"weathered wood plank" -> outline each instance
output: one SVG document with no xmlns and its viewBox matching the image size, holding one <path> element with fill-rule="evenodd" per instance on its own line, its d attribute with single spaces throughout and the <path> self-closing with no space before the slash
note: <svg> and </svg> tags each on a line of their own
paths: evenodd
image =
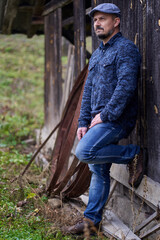
<svg viewBox="0 0 160 240">
<path fill-rule="evenodd" d="M 159 20 L 160 16 L 159 13 L 160 5 L 160 1 L 153 0 L 151 1 L 147 0 L 146 2 L 147 32 L 147 57 L 146 70 L 147 68 L 146 84 L 147 90 L 146 88 L 147 99 L 146 97 L 147 113 L 147 125 L 148 157 L 149 161 L 148 162 L 148 176 L 154 180 L 160 182 L 160 133 L 159 135 L 160 129 L 160 93 L 159 95 L 160 87 L 159 81 L 160 77 L 160 50 L 159 46 L 160 38 L 160 31 Z"/>
<path fill-rule="evenodd" d="M 108 198 L 105 205 L 107 205 L 111 198 L 116 187 L 118 182 L 115 180 L 114 180 L 110 188 L 110 190 Z"/>
<path fill-rule="evenodd" d="M 158 213 L 156 212 L 154 213 L 148 218 L 143 221 L 140 225 L 136 226 L 135 230 L 135 234 L 136 233 L 139 231 L 151 222 L 155 219 L 157 218 Z"/>
<path fill-rule="evenodd" d="M 92 40 L 92 52 L 99 46 L 100 42 L 97 37 L 94 30 L 93 23 L 93 19 L 91 19 L 91 26 Z M 93 8 L 99 4 L 103 3 L 103 1 L 101 0 L 91 0 L 91 7 Z"/>
<path fill-rule="evenodd" d="M 104 210 L 103 217 L 102 225 L 102 229 L 106 236 L 108 236 L 108 234 L 111 236 L 115 237 L 117 239 L 122 239 L 131 240 L 135 239 L 136 240 L 140 240 L 140 238 L 136 235 L 120 220 L 112 211 L 108 210 Z M 81 195 L 80 197 L 84 204 L 87 205 L 88 203 L 88 196 L 84 195 Z"/>
<path fill-rule="evenodd" d="M 45 125 L 49 128 L 51 128 L 59 122 L 60 118 L 60 105 L 61 101 L 62 85 L 62 79 L 61 74 L 62 70 L 61 63 L 61 34 L 62 36 L 61 29 L 61 9 L 56 10 L 56 11 L 45 17 Z"/>
<path fill-rule="evenodd" d="M 63 27 L 67 25 L 75 23 L 74 22 L 74 16 L 68 18 L 64 20 L 63 19 L 62 25 Z M 85 10 L 86 14 L 86 15 L 90 12 L 91 8 L 88 8 Z"/>
<path fill-rule="evenodd" d="M 152 204 L 156 207 L 158 206 L 158 204 L 160 196 L 160 185 L 159 183 L 154 181 L 150 178 L 146 176 L 142 179 L 142 181 L 138 188 L 136 189 L 134 189 L 135 194 L 146 200 Z M 128 183 L 128 179 L 129 175 L 125 165 L 117 164 L 112 164 L 111 171 L 111 177 L 113 178 L 125 186 L 130 189 L 132 189 Z M 143 191 L 146 190 L 146 192 Z"/>
<path fill-rule="evenodd" d="M 74 11 L 74 36 L 75 54 L 75 78 L 79 75 L 81 71 L 84 67 L 86 64 L 86 48 L 85 23 L 85 0 L 75 0 L 73 1 Z"/>
<path fill-rule="evenodd" d="M 74 60 L 74 56 L 75 58 L 74 53 L 75 49 L 74 45 L 70 44 L 68 50 L 68 58 L 67 56 L 68 61 L 67 66 L 67 71 L 66 76 L 64 80 L 63 95 L 61 105 L 61 112 L 63 112 L 64 108 L 70 93 L 72 89 L 73 84 L 74 70 L 74 64 L 75 66 Z"/>
<path fill-rule="evenodd" d="M 52 0 L 47 4 L 46 3 L 45 8 L 42 15 L 45 16 L 54 11 L 58 8 L 62 7 L 68 4 L 74 0 Z"/>
<path fill-rule="evenodd" d="M 12 30 L 12 25 L 15 18 L 17 14 L 18 8 L 19 0 L 9 0 L 7 3 L 7 7 L 5 13 L 3 21 L 3 25 L 2 32 L 5 34 L 10 34 Z"/>
<path fill-rule="evenodd" d="M 3 21 L 5 9 L 5 6 L 7 2 L 7 0 L 1 0 L 0 3 L 0 32 L 1 30 Z"/>
<path fill-rule="evenodd" d="M 140 238 L 136 235 L 120 220 L 114 213 L 109 210 L 104 211 L 102 229 L 105 233 L 105 231 L 108 233 L 113 234 L 116 238 L 120 239 L 133 240 L 140 240 Z"/>
<path fill-rule="evenodd" d="M 141 235 L 140 236 L 141 239 L 143 239 L 151 235 L 159 230 L 160 230 L 160 223 L 158 224 L 144 233 Z M 157 237 L 157 239 L 158 239 L 158 238 Z"/>
</svg>

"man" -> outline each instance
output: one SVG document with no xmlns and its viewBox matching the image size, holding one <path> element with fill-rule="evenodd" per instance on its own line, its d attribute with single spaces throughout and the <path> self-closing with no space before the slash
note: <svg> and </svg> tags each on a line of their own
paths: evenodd
<svg viewBox="0 0 160 240">
<path fill-rule="evenodd" d="M 98 49 L 92 55 L 89 65 L 89 73 L 85 85 L 82 101 L 79 122 L 79 126 L 77 132 L 78 139 L 80 140 L 76 150 L 76 155 L 80 161 L 87 163 L 92 174 L 89 193 L 89 201 L 86 209 L 84 213 L 84 219 L 68 229 L 68 232 L 75 234 L 83 232 L 86 222 L 90 228 L 93 226 L 97 227 L 102 219 L 102 212 L 109 193 L 110 183 L 110 168 L 112 163 L 123 164 L 130 164 L 130 175 L 129 184 L 135 187 L 139 185 L 143 175 L 142 160 L 139 146 L 133 145 L 122 146 L 117 144 L 119 140 L 128 136 L 133 129 L 135 125 L 137 113 L 137 80 L 140 64 L 140 55 L 136 46 L 130 41 L 123 37 L 120 31 L 120 10 L 116 5 L 109 3 L 105 3 L 97 6 L 91 10 L 90 15 L 93 19 L 94 25 L 94 30 L 96 34 L 102 41 Z M 134 173 L 133 169 L 137 171 Z"/>
</svg>

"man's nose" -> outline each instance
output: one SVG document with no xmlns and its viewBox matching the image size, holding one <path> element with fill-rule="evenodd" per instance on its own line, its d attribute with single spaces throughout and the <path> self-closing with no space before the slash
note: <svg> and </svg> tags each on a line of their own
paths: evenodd
<svg viewBox="0 0 160 240">
<path fill-rule="evenodd" d="M 101 26 L 100 21 L 97 20 L 94 24 L 95 29 L 96 28 Z"/>
<path fill-rule="evenodd" d="M 97 20 L 96 19 L 95 26 L 100 26 L 100 22 L 101 21 Z"/>
</svg>

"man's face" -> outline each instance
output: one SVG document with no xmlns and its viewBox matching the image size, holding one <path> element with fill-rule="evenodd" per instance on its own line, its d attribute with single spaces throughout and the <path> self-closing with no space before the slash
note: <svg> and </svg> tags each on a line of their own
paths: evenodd
<svg viewBox="0 0 160 240">
<path fill-rule="evenodd" d="M 119 18 L 114 16 L 113 14 L 102 13 L 100 12 L 95 12 L 93 19 L 94 23 L 94 30 L 96 34 L 100 39 L 104 39 L 110 37 L 114 33 L 115 29 L 118 25 L 117 24 L 117 19 L 119 22 Z"/>
</svg>

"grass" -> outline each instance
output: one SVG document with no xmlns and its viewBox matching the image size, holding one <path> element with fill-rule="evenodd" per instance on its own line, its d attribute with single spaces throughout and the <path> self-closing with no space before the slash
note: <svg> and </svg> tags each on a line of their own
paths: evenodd
<svg viewBox="0 0 160 240">
<path fill-rule="evenodd" d="M 43 111 L 43 89 L 44 81 L 43 83 L 44 67 L 44 60 L 43 37 L 36 37 L 29 39 L 22 35 L 14 35 L 10 37 L 5 36 L 1 34 L 0 51 L 1 56 L 0 63 L 0 114 L 1 112 L 0 131 L 1 138 L 0 145 L 15 145 L 21 141 L 21 140 L 29 137 L 29 135 L 33 135 L 33 130 L 43 125 L 44 114 Z"/>
<path fill-rule="evenodd" d="M 10 36 L 0 35 L 0 52 L 1 56 L 0 61 L 0 145 L 0 240 L 43 240 L 60 239 L 64 240 L 79 239 L 72 236 L 63 236 L 55 225 L 56 219 L 52 218 L 47 215 L 47 203 L 48 197 L 44 194 L 40 196 L 36 192 L 41 183 L 42 176 L 41 175 L 42 171 L 36 165 L 32 164 L 26 176 L 22 179 L 13 182 L 12 179 L 22 171 L 29 161 L 35 148 L 25 143 L 25 139 L 35 139 L 35 129 L 43 127 L 44 121 L 43 97 L 44 81 L 44 36 L 36 36 L 31 39 L 27 39 L 25 35 L 14 35 Z M 64 56 L 61 61 L 66 64 L 68 59 Z M 21 202 L 27 202 L 21 207 Z"/>
<path fill-rule="evenodd" d="M 43 108 L 43 92 L 44 84 L 43 80 L 44 72 L 44 36 L 36 36 L 31 39 L 27 39 L 25 35 L 17 35 L 7 36 L 1 35 L 0 48 L 1 59 L 0 60 L 0 137 L 1 135 L 0 144 L 0 214 L 0 239 L 15 240 L 23 239 L 27 240 L 31 239 L 35 240 L 44 239 L 61 239 L 62 237 L 58 231 L 50 233 L 50 230 L 53 223 L 44 218 L 44 214 L 40 212 L 44 208 L 47 197 L 37 198 L 37 196 L 34 192 L 38 184 L 30 184 L 26 181 L 11 183 L 11 179 L 18 175 L 28 162 L 30 160 L 32 153 L 32 148 L 27 154 L 22 152 L 26 147 L 25 140 L 29 138 L 35 138 L 35 134 L 34 130 L 43 126 L 44 113 Z M 42 172 L 34 164 L 30 169 L 30 176 L 38 175 Z M 24 199 L 28 199 L 27 205 L 23 207 L 17 207 L 17 203 L 20 201 L 24 201 Z"/>
</svg>

